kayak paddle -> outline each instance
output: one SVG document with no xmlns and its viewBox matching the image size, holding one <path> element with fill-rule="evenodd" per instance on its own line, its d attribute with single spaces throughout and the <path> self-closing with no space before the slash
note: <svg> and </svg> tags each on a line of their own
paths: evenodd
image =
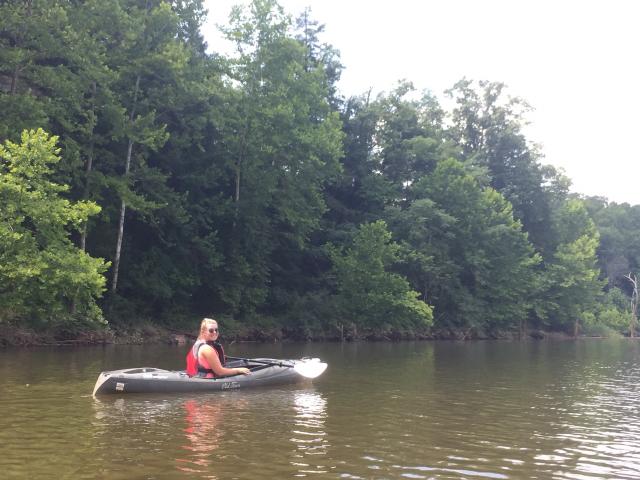
<svg viewBox="0 0 640 480">
<path fill-rule="evenodd" d="M 321 375 L 326 369 L 328 365 L 317 358 L 305 358 L 301 360 L 294 360 L 290 363 L 283 361 L 275 361 L 271 360 L 269 361 L 227 356 L 226 358 L 232 360 L 240 360 L 246 363 L 255 363 L 274 366 L 293 368 L 297 373 L 306 378 L 312 379 Z"/>
</svg>

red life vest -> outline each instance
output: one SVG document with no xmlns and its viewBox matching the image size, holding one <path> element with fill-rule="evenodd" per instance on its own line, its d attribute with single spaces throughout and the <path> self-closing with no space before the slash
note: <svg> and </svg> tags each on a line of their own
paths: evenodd
<svg viewBox="0 0 640 480">
<path fill-rule="evenodd" d="M 221 365 L 225 366 L 225 354 L 222 345 L 218 342 L 206 342 L 203 340 L 197 340 L 186 356 L 186 371 L 189 376 L 200 376 L 205 377 L 209 374 L 212 374 L 215 378 L 215 374 L 212 369 L 207 369 L 202 366 L 198 360 L 198 355 L 200 347 L 207 344 L 214 348 L 220 360 Z"/>
</svg>

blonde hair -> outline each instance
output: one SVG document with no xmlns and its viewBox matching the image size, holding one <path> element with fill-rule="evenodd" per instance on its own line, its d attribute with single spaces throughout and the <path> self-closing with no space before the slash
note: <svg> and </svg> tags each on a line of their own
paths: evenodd
<svg viewBox="0 0 640 480">
<path fill-rule="evenodd" d="M 201 321 L 200 330 L 200 334 L 206 333 L 205 332 L 211 324 L 215 323 L 217 327 L 217 322 L 215 319 L 211 318 L 206 318 L 206 317 Z"/>
</svg>

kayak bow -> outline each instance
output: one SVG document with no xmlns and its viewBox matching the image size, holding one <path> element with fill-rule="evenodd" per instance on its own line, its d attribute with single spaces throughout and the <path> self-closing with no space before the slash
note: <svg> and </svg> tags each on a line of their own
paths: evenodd
<svg viewBox="0 0 640 480">
<path fill-rule="evenodd" d="M 299 360 L 284 360 L 263 358 L 253 359 L 238 359 L 228 362 L 227 366 L 231 368 L 243 366 L 248 368 L 253 372 L 249 375 L 235 375 L 210 379 L 195 377 L 190 377 L 183 371 L 171 371 L 146 367 L 103 372 L 99 376 L 93 389 L 93 395 L 136 393 L 173 393 L 196 392 L 210 392 L 296 383 L 315 378 L 322 374 L 327 369 L 327 364 L 316 358 L 306 358 Z"/>
</svg>

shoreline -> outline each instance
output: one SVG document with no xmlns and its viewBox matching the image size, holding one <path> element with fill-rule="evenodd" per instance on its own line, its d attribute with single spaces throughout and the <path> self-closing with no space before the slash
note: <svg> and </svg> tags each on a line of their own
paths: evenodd
<svg viewBox="0 0 640 480">
<path fill-rule="evenodd" d="M 161 326 L 144 325 L 139 327 L 119 328 L 106 328 L 101 330 L 65 331 L 51 331 L 39 332 L 33 329 L 4 326 L 0 330 L 0 348 L 17 347 L 29 348 L 34 347 L 62 347 L 116 345 L 150 345 L 154 344 L 177 345 L 186 345 L 192 343 L 197 337 L 196 332 L 190 332 L 177 328 L 169 328 Z M 514 332 L 502 332 L 490 334 L 451 331 L 414 332 L 373 332 L 357 336 L 342 337 L 324 334 L 303 337 L 287 334 L 280 330 L 268 332 L 253 330 L 247 330 L 240 332 L 232 332 L 225 337 L 225 343 L 262 343 L 315 342 L 352 342 L 369 341 L 382 342 L 415 341 L 470 341 L 493 340 L 526 341 L 557 340 L 570 340 L 578 338 L 593 338 L 587 335 L 572 336 L 564 332 L 533 330 L 523 336 Z"/>
</svg>

